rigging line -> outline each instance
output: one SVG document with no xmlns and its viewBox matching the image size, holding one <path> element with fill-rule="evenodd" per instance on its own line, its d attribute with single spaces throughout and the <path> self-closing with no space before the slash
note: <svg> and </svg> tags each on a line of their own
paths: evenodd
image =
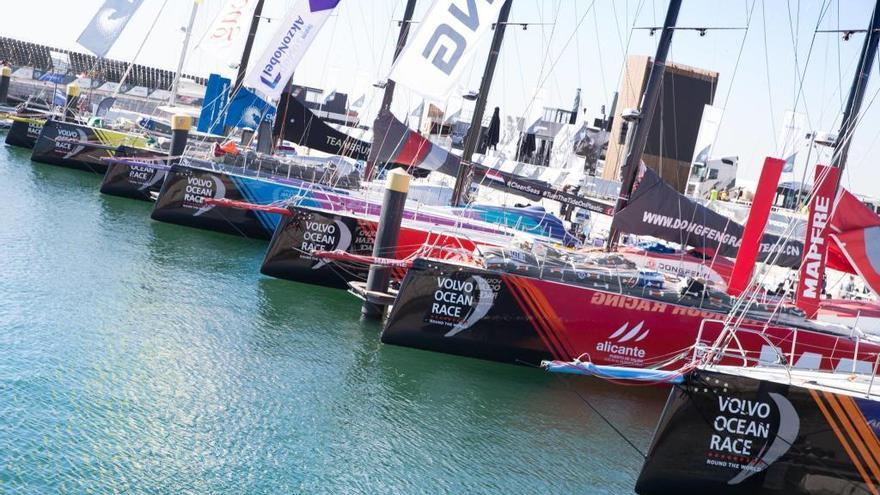
<svg viewBox="0 0 880 495">
<path fill-rule="evenodd" d="M 134 56 L 128 65 L 117 87 L 112 95 L 114 97 L 118 96 L 119 92 L 128 76 L 142 50 L 150 36 L 169 0 L 164 0 L 162 5 L 138 48 Z"/>
<path fill-rule="evenodd" d="M 600 77 L 601 77 L 603 92 L 603 99 L 606 105 L 610 105 L 608 99 L 611 95 L 608 91 L 601 46 L 602 44 L 599 34 L 598 15 L 597 9 L 593 9 L 594 26 L 594 30 L 596 38 L 596 44 L 599 63 Z M 580 65 L 580 55 L 578 56 L 579 64 L 579 77 L 582 77 L 580 73 L 581 70 Z M 580 50 L 580 43 L 578 39 L 578 53 Z"/>
<path fill-rule="evenodd" d="M 629 53 L 629 50 L 635 30 L 635 25 L 640 14 L 645 5 L 645 0 L 640 0 L 640 3 L 638 4 L 627 36 L 625 48 L 622 54 L 622 62 L 619 71 L 616 85 L 617 89 L 621 87 L 622 83 L 626 82 L 629 90 L 632 94 L 637 94 L 642 88 L 636 89 L 632 78 L 628 77 L 628 72 L 626 71 L 627 63 L 627 57 Z M 623 158 L 623 153 L 618 157 L 618 161 Z M 612 2 L 612 7 L 615 3 L 617 2 Z M 619 163 L 614 165 L 619 166 Z"/>
<path fill-rule="evenodd" d="M 534 101 L 537 94 L 538 89 L 543 89 L 543 87 L 556 65 L 559 61 L 579 28 L 588 14 L 595 5 L 595 0 L 593 0 L 585 13 L 578 21 L 573 32 L 568 38 L 559 52 L 559 54 L 553 61 L 549 68 L 548 75 L 541 79 L 539 79 L 539 83 L 537 87 L 535 95 L 527 108 L 528 109 Z"/>
<path fill-rule="evenodd" d="M 806 80 L 806 73 L 809 66 L 819 28 L 831 5 L 831 0 L 823 0 L 822 6 L 810 42 L 806 59 L 804 63 L 803 73 L 795 73 L 799 82 L 797 91 L 795 95 L 795 100 L 792 109 L 797 110 L 799 101 L 804 93 L 804 84 Z M 805 100 L 804 107 L 804 112 L 806 116 L 808 125 L 813 128 L 814 126 L 810 117 L 809 109 Z"/>
<path fill-rule="evenodd" d="M 646 453 L 637 447 L 633 441 L 632 441 L 604 415 L 585 397 L 567 380 L 559 374 L 554 373 L 553 375 L 562 382 L 585 404 L 603 421 L 634 450 L 640 455 L 643 459 L 647 457 Z"/>
<path fill-rule="evenodd" d="M 721 116 L 719 119 L 719 130 L 713 138 L 712 149 L 714 149 L 717 144 L 718 137 L 723 124 L 729 101 L 738 71 L 753 18 L 755 5 L 757 0 L 752 0 L 751 6 L 746 8 L 746 24 L 744 33 L 741 41 L 733 71 L 721 111 Z M 717 260 L 719 255 L 716 249 L 712 256 L 709 267 L 712 268 Z M 693 221 L 696 215 L 696 211 L 693 211 L 691 220 Z M 748 6 L 747 0 L 745 5 Z"/>
<path fill-rule="evenodd" d="M 770 128 L 775 150 L 778 148 L 778 144 L 776 135 L 773 131 L 776 122 L 773 107 L 774 109 L 772 94 L 772 85 L 770 71 L 767 35 L 765 0 L 762 0 L 762 16 L 763 30 L 764 50 L 765 72 L 768 95 L 768 106 L 770 114 Z"/>
</svg>

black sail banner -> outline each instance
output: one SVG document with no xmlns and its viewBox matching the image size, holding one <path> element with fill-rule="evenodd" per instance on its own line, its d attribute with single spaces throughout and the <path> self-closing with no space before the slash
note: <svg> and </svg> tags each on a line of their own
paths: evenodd
<svg viewBox="0 0 880 495">
<path fill-rule="evenodd" d="M 274 135 L 281 135 L 286 140 L 315 150 L 359 160 L 366 160 L 370 152 L 370 143 L 352 137 L 331 127 L 307 108 L 294 96 L 286 92 L 282 96 L 278 107 L 284 114 L 283 118 L 276 119 L 274 131 Z"/>
<path fill-rule="evenodd" d="M 688 246 L 713 250 L 719 255 L 732 258 L 736 257 L 742 238 L 744 227 L 730 219 L 682 195 L 665 182 L 652 170 L 643 166 L 640 173 L 641 177 L 629 203 L 614 216 L 613 227 L 623 232 L 639 235 L 647 235 Z M 759 250 L 758 261 L 791 268 L 800 266 L 803 243 L 795 240 L 784 240 L 772 234 L 764 234 Z"/>
<path fill-rule="evenodd" d="M 382 111 L 375 121 L 373 129 L 374 141 L 369 160 L 379 163 L 392 163 L 441 173 L 445 175 L 456 176 L 461 162 L 461 158 L 444 150 L 408 127 L 393 116 L 390 112 Z M 534 201 L 546 199 L 608 215 L 612 214 L 613 206 L 600 201 L 569 193 L 540 180 L 525 177 L 474 163 L 474 180 L 484 186 L 516 194 Z"/>
</svg>

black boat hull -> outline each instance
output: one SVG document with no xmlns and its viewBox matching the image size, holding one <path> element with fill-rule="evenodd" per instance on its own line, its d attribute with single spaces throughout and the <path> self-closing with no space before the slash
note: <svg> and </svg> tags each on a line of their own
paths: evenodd
<svg viewBox="0 0 880 495">
<path fill-rule="evenodd" d="M 162 185 L 151 216 L 155 220 L 185 226 L 252 238 L 269 240 L 274 229 L 274 224 L 270 226 L 264 225 L 264 221 L 256 211 L 220 207 L 206 204 L 205 199 L 225 199 L 248 202 L 253 200 L 239 188 L 239 183 L 229 174 L 181 165 L 174 165 L 167 171 L 167 175 Z"/>
<path fill-rule="evenodd" d="M 287 280 L 335 288 L 347 288 L 350 281 L 365 280 L 368 268 L 360 265 L 348 266 L 343 270 L 331 263 L 315 257 L 310 254 L 313 249 L 326 251 L 341 250 L 354 254 L 368 255 L 372 253 L 375 236 L 375 231 L 369 224 L 352 217 L 343 216 L 292 206 L 289 210 L 292 214 L 281 219 L 269 245 L 260 270 L 264 275 Z"/>
<path fill-rule="evenodd" d="M 153 194 L 159 192 L 166 176 L 166 171 L 164 167 L 164 162 L 155 162 L 164 168 L 137 165 L 126 163 L 110 163 L 101 185 L 100 192 L 109 195 L 147 201 L 153 201 Z M 141 158 L 150 158 L 164 156 L 161 152 L 123 146 L 118 148 L 115 153 L 116 158 L 124 157 Z"/>
<path fill-rule="evenodd" d="M 80 124 L 49 119 L 43 127 L 34 145 L 31 160 L 39 162 L 102 174 L 106 173 L 108 166 L 101 158 L 113 157 L 115 148 L 124 145 L 139 147 L 146 147 L 146 142 L 144 138 L 119 132 L 96 128 Z"/>
<path fill-rule="evenodd" d="M 875 493 L 878 485 L 880 448 L 877 437 L 880 423 L 880 407 L 877 402 L 841 394 L 704 370 L 696 370 L 686 376 L 685 384 L 674 386 L 662 415 L 636 486 L 636 492 L 643 495 L 664 494 L 711 494 L 812 495 L 838 493 Z"/>
<path fill-rule="evenodd" d="M 27 118 L 15 118 L 7 134 L 5 142 L 8 145 L 31 149 L 33 148 L 45 122 L 45 119 Z"/>
</svg>

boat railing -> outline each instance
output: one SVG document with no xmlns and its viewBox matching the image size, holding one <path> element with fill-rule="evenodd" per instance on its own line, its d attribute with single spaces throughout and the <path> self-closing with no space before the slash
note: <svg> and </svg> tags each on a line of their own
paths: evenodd
<svg viewBox="0 0 880 495">
<path fill-rule="evenodd" d="M 818 369 L 822 369 L 822 360 L 828 359 L 830 364 L 836 362 L 835 372 L 841 372 L 871 376 L 871 386 L 880 366 L 880 352 L 869 357 L 865 355 L 859 334 L 838 337 L 853 341 L 852 351 L 844 351 L 836 344 L 825 349 L 817 349 L 815 344 L 804 344 L 799 335 L 807 330 L 791 327 L 785 328 L 786 336 L 779 338 L 773 338 L 766 325 L 755 325 L 736 323 L 721 319 L 706 318 L 701 321 L 691 358 L 692 365 L 722 358 L 740 359 L 743 366 L 763 365 L 781 366 L 789 372 L 793 369 L 812 369 L 813 363 L 802 361 L 805 356 L 818 354 Z M 741 337 L 757 337 L 766 344 L 758 351 L 750 351 L 743 345 Z M 775 360 L 768 356 L 767 352 L 775 353 Z M 818 351 L 828 351 L 830 355 L 822 354 Z M 721 329 L 716 332 L 709 332 L 715 329 Z"/>
</svg>

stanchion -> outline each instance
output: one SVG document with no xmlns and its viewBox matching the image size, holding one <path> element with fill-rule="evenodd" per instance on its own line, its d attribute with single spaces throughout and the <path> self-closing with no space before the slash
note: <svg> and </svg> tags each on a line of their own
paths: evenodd
<svg viewBox="0 0 880 495">
<path fill-rule="evenodd" d="M 401 169 L 394 169 L 387 174 L 386 190 L 384 196 L 373 252 L 373 257 L 394 257 L 396 254 L 399 234 L 409 187 L 411 176 Z M 390 279 L 390 267 L 385 266 L 371 265 L 366 284 L 366 294 L 387 292 Z M 361 314 L 364 319 L 380 319 L 384 316 L 385 306 L 370 301 L 368 296 L 363 303 Z"/>
</svg>

